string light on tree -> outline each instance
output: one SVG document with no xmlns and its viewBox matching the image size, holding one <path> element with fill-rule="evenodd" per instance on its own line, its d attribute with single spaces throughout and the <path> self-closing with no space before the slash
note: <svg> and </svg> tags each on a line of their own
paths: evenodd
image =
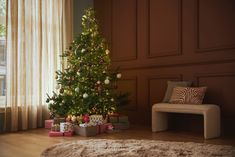
<svg viewBox="0 0 235 157">
<path fill-rule="evenodd" d="M 74 40 L 68 48 L 61 56 L 67 58 L 67 62 L 68 66 L 62 71 L 56 71 L 56 76 L 55 76 L 58 86 L 56 86 L 56 90 L 59 90 L 59 92 L 54 92 L 52 97 L 48 96 L 47 102 L 50 110 L 53 114 L 62 116 L 71 115 L 71 119 L 73 120 L 77 119 L 77 116 L 91 114 L 100 114 L 105 115 L 112 112 L 116 112 L 118 102 L 117 96 L 115 91 L 118 79 L 122 77 L 121 73 L 118 72 L 111 69 L 111 61 L 109 55 L 110 51 L 105 41 L 99 32 L 94 10 L 91 8 L 85 10 L 85 13 L 82 17 L 82 31 L 80 35 L 74 39 Z M 64 104 L 61 106 L 59 105 Z"/>
<path fill-rule="evenodd" d="M 75 88 L 75 92 L 79 93 L 79 88 L 77 88 L 79 87 Z"/>
</svg>

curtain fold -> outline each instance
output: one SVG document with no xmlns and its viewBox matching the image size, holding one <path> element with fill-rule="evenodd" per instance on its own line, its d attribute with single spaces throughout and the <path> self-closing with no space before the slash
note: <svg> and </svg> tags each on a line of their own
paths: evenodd
<svg viewBox="0 0 235 157">
<path fill-rule="evenodd" d="M 56 84 L 55 79 L 55 71 L 62 68 L 62 61 L 59 55 L 66 49 L 66 45 L 72 41 L 73 23 L 72 11 L 73 1 L 71 0 L 8 0 L 7 25 L 7 104 L 6 108 L 10 108 L 9 117 L 6 121 L 10 126 L 11 131 L 24 130 L 32 128 L 42 127 L 44 119 L 48 116 L 47 106 L 45 102 L 47 93 L 51 94 Z"/>
</svg>

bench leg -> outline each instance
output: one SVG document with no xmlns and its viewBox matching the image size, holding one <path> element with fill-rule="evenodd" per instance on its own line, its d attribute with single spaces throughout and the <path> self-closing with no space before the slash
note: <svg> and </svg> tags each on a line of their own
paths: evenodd
<svg viewBox="0 0 235 157">
<path fill-rule="evenodd" d="M 152 132 L 162 131 L 167 130 L 168 126 L 168 114 L 164 112 L 160 112 L 152 111 Z"/>
<path fill-rule="evenodd" d="M 220 109 L 218 108 L 213 108 L 215 109 L 210 109 L 210 110 L 204 113 L 204 135 L 205 139 L 215 138 L 220 136 Z"/>
</svg>

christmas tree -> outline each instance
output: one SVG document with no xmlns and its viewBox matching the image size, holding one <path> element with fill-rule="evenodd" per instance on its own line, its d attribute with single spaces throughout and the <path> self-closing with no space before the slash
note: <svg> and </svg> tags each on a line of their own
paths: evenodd
<svg viewBox="0 0 235 157">
<path fill-rule="evenodd" d="M 109 56 L 110 52 L 104 38 L 102 38 L 98 30 L 97 21 L 95 17 L 94 9 L 90 8 L 85 10 L 85 13 L 82 17 L 82 33 L 77 37 L 76 37 L 67 50 L 63 53 L 62 57 L 66 58 L 68 66 L 62 71 L 56 71 L 56 76 L 57 84 L 56 90 L 52 96 L 48 96 L 47 102 L 49 105 L 49 109 L 53 115 L 65 116 L 66 115 L 75 115 L 75 116 L 87 114 L 100 114 L 105 115 L 116 110 L 118 101 L 116 100 L 118 99 L 115 93 L 115 90 L 117 87 L 116 83 L 117 79 L 121 78 L 121 73 L 119 73 L 110 69 L 111 61 Z"/>
</svg>

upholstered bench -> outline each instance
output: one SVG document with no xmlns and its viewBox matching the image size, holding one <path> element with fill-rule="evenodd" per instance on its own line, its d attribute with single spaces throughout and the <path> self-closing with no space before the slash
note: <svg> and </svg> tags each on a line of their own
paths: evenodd
<svg viewBox="0 0 235 157">
<path fill-rule="evenodd" d="M 177 113 L 194 114 L 198 114 L 203 115 L 204 119 L 204 138 L 206 139 L 215 138 L 220 136 L 220 110 L 219 106 L 211 104 L 204 104 L 200 105 L 196 104 L 197 105 L 189 104 L 177 104 L 161 103 L 157 103 L 152 106 L 152 131 L 154 132 L 167 130 L 168 126 L 168 113 Z"/>
</svg>

